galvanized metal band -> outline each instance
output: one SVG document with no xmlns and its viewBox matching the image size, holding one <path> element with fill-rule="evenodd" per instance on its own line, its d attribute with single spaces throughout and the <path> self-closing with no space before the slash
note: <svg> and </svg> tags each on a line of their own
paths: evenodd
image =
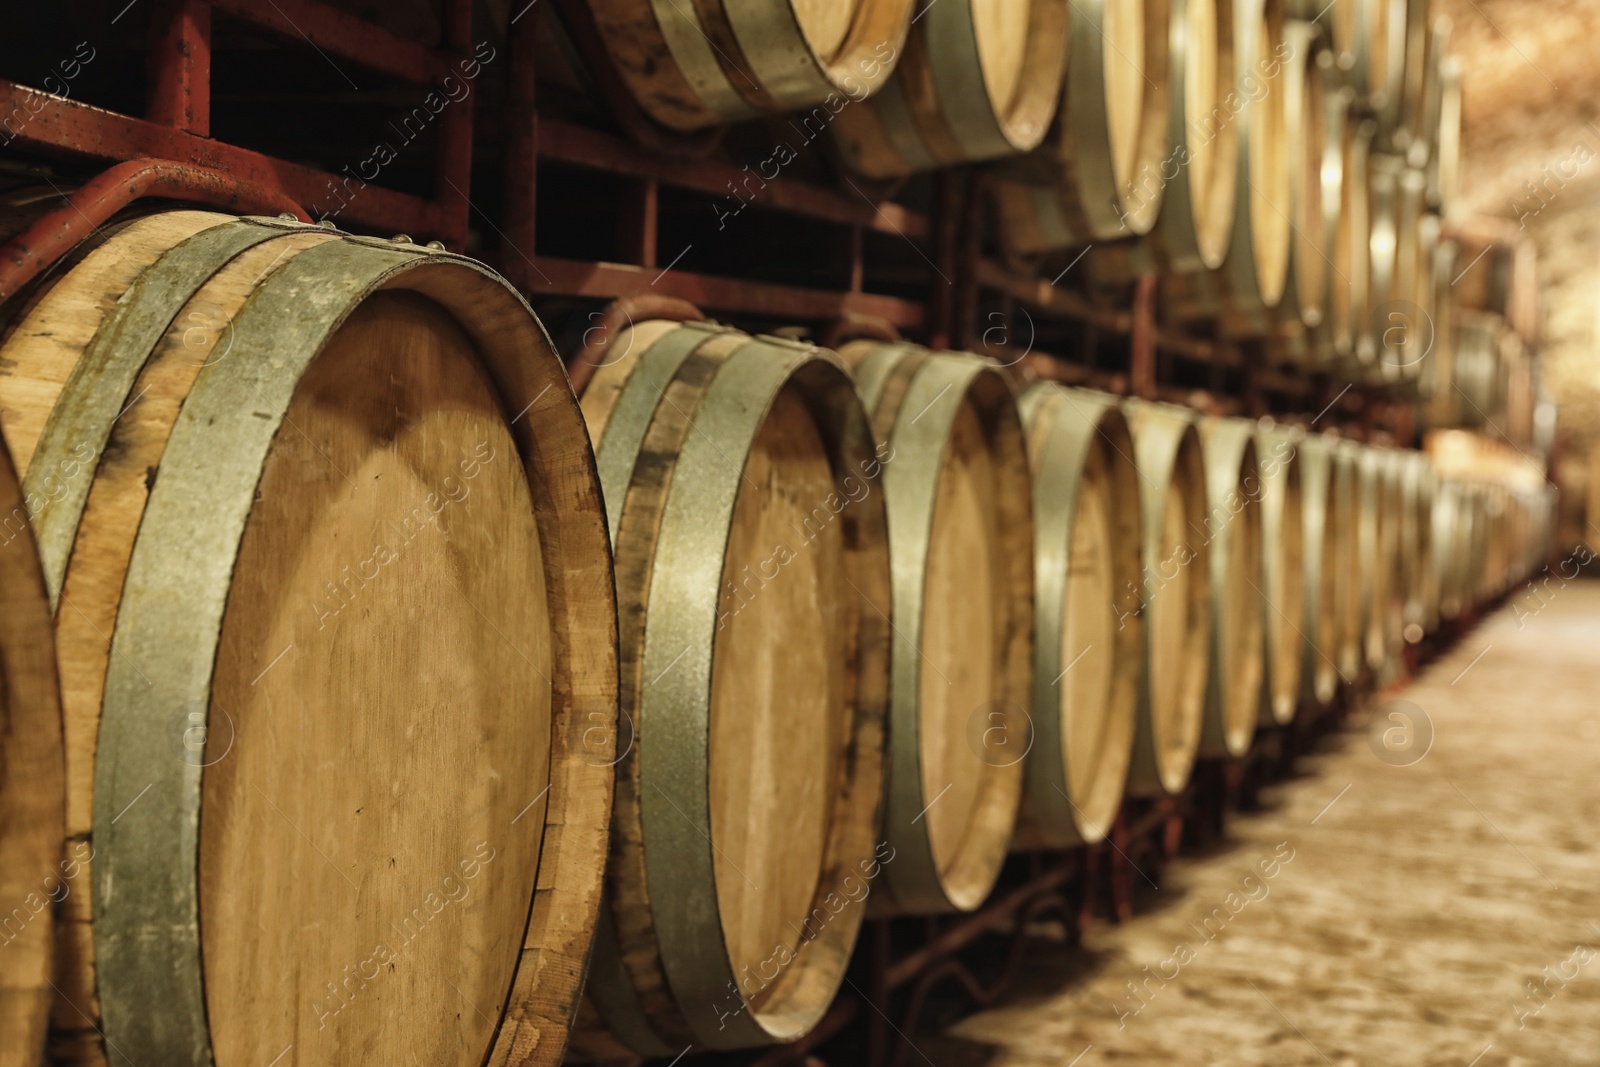
<svg viewBox="0 0 1600 1067">
<path fill-rule="evenodd" d="M 1106 413 L 1116 410 L 1116 397 L 1077 390 L 1072 393 L 1053 383 L 1040 383 L 1024 393 L 1018 406 L 1031 437 L 1041 420 L 1049 420 L 1047 434 L 1033 470 L 1035 605 L 1035 635 L 1032 692 L 1033 749 L 1027 761 L 1024 784 L 1029 804 L 1048 843 L 1058 846 L 1093 843 L 1104 835 L 1082 833 L 1082 815 L 1072 800 L 1073 786 L 1067 764 L 1069 740 L 1062 710 L 1061 678 L 1068 664 L 1062 662 L 1070 555 L 1084 469 Z"/>
<path fill-rule="evenodd" d="M 969 161 L 1011 154 L 1016 150 L 997 117 L 996 110 L 1005 103 L 992 100 L 983 72 L 972 2 L 935 4 L 924 9 L 921 18 L 925 39 L 928 67 L 939 103 L 940 118 Z M 1015 3 L 1033 4 L 1034 0 L 1011 0 Z"/>
<path fill-rule="evenodd" d="M 755 117 L 758 113 L 747 101 L 745 95 L 731 83 L 698 17 L 692 0 L 650 0 L 663 41 L 686 82 L 707 109 L 725 119 L 737 121 Z"/>
<path fill-rule="evenodd" d="M 248 221 L 228 221 L 199 232 L 174 246 L 143 271 L 108 313 L 71 371 L 45 424 L 24 484 L 25 499 L 46 501 L 31 515 L 52 610 L 56 610 L 78 528 L 98 465 L 117 419 L 129 403 L 129 395 L 148 358 L 181 309 L 222 266 L 242 251 L 287 232 Z M 54 477 L 67 463 L 78 463 L 77 475 L 67 480 Z M 88 461 L 78 458 L 85 447 L 93 453 Z M 60 489 L 55 495 L 46 481 Z"/>
<path fill-rule="evenodd" d="M 900 347 L 892 353 L 878 353 L 886 361 L 884 383 L 870 403 L 876 432 L 892 446 L 894 460 L 884 465 L 883 484 L 889 515 L 895 637 L 891 666 L 890 745 L 884 820 L 885 834 L 898 858 L 885 872 L 893 899 L 904 909 L 933 912 L 951 910 L 926 827 L 914 821 L 927 807 L 921 766 L 920 689 L 924 585 L 938 486 L 954 423 L 971 382 L 988 368 L 975 358 L 961 358 Z M 914 366 L 898 404 L 892 404 L 887 380 L 901 365 Z M 892 429 L 884 427 L 884 415 L 892 417 Z"/>
<path fill-rule="evenodd" d="M 203 986 L 199 923 L 198 846 L 202 768 L 173 757 L 161 728 L 175 707 L 209 707 L 211 681 L 234 562 L 268 451 L 304 369 L 364 293 L 420 257 L 414 249 L 362 247 L 340 240 L 303 251 L 254 292 L 235 317 L 232 357 L 202 369 L 173 427 L 131 556 L 114 634 L 118 655 L 109 659 L 94 781 L 94 934 L 101 1012 L 108 1042 L 137 1062 L 206 1065 L 212 1062 Z"/>
<path fill-rule="evenodd" d="M 793 0 L 721 0 L 722 11 L 760 87 L 780 110 L 799 110 L 821 103 L 837 87 L 813 53 L 798 20 Z"/>
<path fill-rule="evenodd" d="M 711 838 L 709 739 L 714 645 L 722 575 L 738 496 L 744 487 L 744 466 L 769 406 L 797 367 L 813 355 L 752 340 L 727 357 L 703 392 L 674 468 L 674 489 L 664 504 L 650 581 L 650 610 L 645 624 L 643 674 L 654 681 L 641 693 L 641 821 L 645 838 L 645 871 L 663 971 L 689 1027 L 708 1045 L 732 1049 L 771 1040 L 750 1012 L 718 1017 L 717 1006 L 727 1000 L 733 975 L 723 935 L 715 874 L 716 850 Z"/>
<path fill-rule="evenodd" d="M 666 390 L 686 359 L 704 342 L 715 336 L 735 332 L 713 324 L 683 323 L 650 346 L 639 358 L 618 398 L 596 449 L 596 465 L 604 492 L 609 532 L 614 549 L 619 535 L 623 505 L 640 448 L 651 423 L 651 418 Z"/>
</svg>

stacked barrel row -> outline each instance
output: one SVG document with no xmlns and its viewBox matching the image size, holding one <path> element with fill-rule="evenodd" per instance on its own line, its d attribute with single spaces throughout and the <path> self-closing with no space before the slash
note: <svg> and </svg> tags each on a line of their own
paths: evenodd
<svg viewBox="0 0 1600 1067">
<path fill-rule="evenodd" d="M 864 916 L 973 910 L 985 900 L 1010 852 L 1101 841 L 1125 799 L 1183 791 L 1198 759 L 1243 756 L 1259 729 L 1330 704 L 1343 684 L 1393 672 L 1403 643 L 1519 579 L 1542 550 L 1545 516 L 1523 497 L 1438 483 L 1423 455 L 1012 377 L 978 356 L 868 340 L 825 349 L 700 321 L 693 311 L 629 326 L 575 401 L 537 319 L 503 281 L 461 256 L 294 223 L 181 210 L 121 221 L 4 309 L 0 409 L 7 464 L 0 645 L 6 680 L 0 871 L 3 1063 L 110 1063 L 270 1062 L 292 1044 L 305 1062 L 422 1058 L 431 1063 L 555 1063 L 581 1016 L 580 1052 L 661 1055 L 789 1041 L 813 1028 L 838 991 Z"/>
<path fill-rule="evenodd" d="M 1460 70 L 1449 54 L 1450 20 L 1432 17 L 1431 0 L 1023 0 L 1002 4 L 968 0 L 860 0 L 830 6 L 792 2 L 747 11 L 742 4 L 648 5 L 639 0 L 589 0 L 612 58 L 647 112 L 679 130 L 785 111 L 809 141 L 829 129 L 846 166 L 870 177 L 891 180 L 959 163 L 988 160 L 995 245 L 1012 267 L 1066 284 L 1116 291 L 1140 275 L 1160 276 L 1159 311 L 1173 325 L 1260 343 L 1273 362 L 1301 362 L 1365 384 L 1416 385 L 1428 356 L 1448 343 L 1451 241 L 1440 222 L 1454 191 L 1460 151 Z"/>
<path fill-rule="evenodd" d="M 796 1039 L 817 1024 L 841 984 L 863 918 L 972 910 L 987 898 L 1009 853 L 1096 843 L 1107 836 L 1126 797 L 1161 797 L 1187 789 L 1198 760 L 1244 757 L 1261 731 L 1331 707 L 1343 690 L 1397 674 L 1403 648 L 1492 595 L 1540 554 L 1531 522 L 1490 521 L 1491 494 L 1443 489 L 1427 455 L 1010 376 L 990 360 L 898 342 L 849 341 L 837 352 L 688 318 L 634 323 L 617 337 L 583 392 L 616 552 L 625 731 L 604 903 L 573 1059 L 675 1056 L 687 1046 L 733 1049 Z M 1478 545 L 1504 563 L 1495 582 L 1473 582 Z"/>
</svg>

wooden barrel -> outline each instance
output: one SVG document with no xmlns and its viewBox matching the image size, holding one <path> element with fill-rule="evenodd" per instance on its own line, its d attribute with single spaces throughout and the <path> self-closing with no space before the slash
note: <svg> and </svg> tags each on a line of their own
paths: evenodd
<svg viewBox="0 0 1600 1067">
<path fill-rule="evenodd" d="M 1466 485 L 1457 481 L 1441 479 L 1435 499 L 1432 538 L 1435 548 L 1434 563 L 1439 596 L 1439 613 L 1442 620 L 1455 620 L 1469 607 L 1467 566 L 1472 538 L 1471 530 L 1472 518 Z"/>
<path fill-rule="evenodd" d="M 1035 635 L 1032 696 L 1033 742 L 1026 766 L 1024 798 L 1015 840 L 1018 847 L 1063 847 L 1104 839 L 1121 805 L 1133 745 L 1143 627 L 1139 606 L 1140 566 L 1140 500 L 1132 440 L 1115 396 L 1041 382 L 1026 391 L 1021 400 L 1033 474 L 1035 605 Z"/>
<path fill-rule="evenodd" d="M 991 181 L 1002 248 L 1013 259 L 1148 233 L 1155 222 L 1163 200 L 1161 188 L 1149 189 L 1135 184 L 1139 176 L 1159 172 L 1171 153 L 1167 138 L 1170 49 L 1170 0 L 1072 0 L 1065 95 L 1049 134 L 1038 150 L 1003 164 Z"/>
<path fill-rule="evenodd" d="M 587 0 L 602 41 L 620 75 L 646 113 L 667 128 L 689 130 L 786 111 L 805 112 L 793 118 L 806 143 L 822 135 L 841 111 L 869 96 L 884 84 L 904 50 L 914 0 L 844 0 L 825 4 L 796 0 L 751 4 L 728 0 L 663 4 L 650 0 Z"/>
<path fill-rule="evenodd" d="M 1408 18 L 1411 22 L 1407 61 L 1405 98 L 1402 107 L 1402 127 L 1397 137 L 1411 166 L 1425 168 L 1438 149 L 1443 92 L 1442 79 L 1444 63 L 1448 57 L 1453 23 L 1447 16 L 1428 17 L 1428 0 L 1409 0 Z"/>
<path fill-rule="evenodd" d="M 1362 379 L 1375 384 L 1389 384 L 1417 379 L 1421 372 L 1421 363 L 1433 346 L 1432 289 L 1432 245 L 1427 238 L 1437 233 L 1424 209 L 1425 176 L 1395 155 L 1372 155 L 1369 160 L 1370 200 L 1369 259 L 1370 321 L 1357 346 L 1357 363 Z"/>
<path fill-rule="evenodd" d="M 1451 425 L 1471 427 L 1487 427 L 1498 420 L 1506 405 L 1509 379 L 1504 349 L 1515 344 L 1514 335 L 1508 331 L 1499 316 L 1476 312 L 1457 312 L 1450 379 L 1444 390 L 1447 416 Z"/>
<path fill-rule="evenodd" d="M 1232 231 L 1225 258 L 1216 271 L 1173 278 L 1167 289 L 1169 315 L 1176 320 L 1215 319 L 1224 333 L 1239 336 L 1259 336 L 1272 330 L 1286 285 L 1292 235 L 1289 147 L 1285 134 L 1284 0 L 1233 0 L 1234 88 L 1229 100 L 1239 105 L 1233 124 L 1237 127 L 1232 193 Z"/>
<path fill-rule="evenodd" d="M 1020 154 L 1036 148 L 1045 137 L 1061 100 L 1066 66 L 1069 8 L 1067 0 L 1018 0 L 1000 5 L 986 0 L 950 0 L 923 8 L 913 24 L 895 73 L 874 97 L 840 110 L 834 125 L 836 142 L 845 161 L 854 169 L 874 178 L 889 178 L 960 163 Z"/>
<path fill-rule="evenodd" d="M 1433 517 L 1437 492 L 1437 475 L 1427 454 L 1413 450 L 1400 453 L 1403 499 L 1400 572 L 1405 595 L 1404 618 L 1406 643 L 1415 643 L 1438 627 L 1439 591 L 1434 560 Z"/>
<path fill-rule="evenodd" d="M 0 1067 L 35 1067 L 42 1062 L 54 992 L 51 988 L 58 905 L 80 885 L 82 849 L 64 850 L 66 795 L 62 726 L 49 602 L 29 515 L 31 507 L 46 507 L 52 495 L 79 473 L 76 464 L 35 481 L 26 492 L 6 449 L 0 445 L 0 584 L 0 674 L 4 687 L 0 705 L 0 903 L 0 1011 Z"/>
<path fill-rule="evenodd" d="M 1256 447 L 1260 460 L 1261 496 L 1262 573 L 1264 675 L 1260 719 L 1263 724 L 1286 725 L 1294 720 L 1300 698 L 1308 643 L 1322 636 L 1317 625 L 1306 631 L 1308 612 L 1306 504 L 1301 450 L 1306 436 L 1302 430 L 1269 426 L 1256 429 Z"/>
<path fill-rule="evenodd" d="M 1173 0 L 1170 11 L 1169 89 L 1166 122 L 1167 156 L 1155 166 L 1146 166 L 1132 177 L 1133 191 L 1138 200 L 1159 199 L 1162 207 L 1149 234 L 1095 245 L 1085 265 L 1097 284 L 1123 286 L 1142 274 L 1208 271 L 1217 268 L 1225 259 L 1232 236 L 1237 157 L 1236 105 L 1241 102 L 1235 91 L 1233 0 Z"/>
<path fill-rule="evenodd" d="M 1248 753 L 1260 715 L 1264 674 L 1265 614 L 1261 503 L 1263 493 L 1254 424 L 1246 419 L 1207 418 L 1198 421 L 1206 475 L 1206 511 L 1200 535 L 1207 543 L 1210 575 L 1211 624 L 1207 693 L 1199 749 L 1200 756 L 1234 758 Z"/>
<path fill-rule="evenodd" d="M 1132 431 L 1141 487 L 1142 551 L 1141 612 L 1144 618 L 1144 639 L 1134 756 L 1130 767 L 1129 792 L 1140 796 L 1178 793 L 1187 784 L 1197 754 L 1206 711 L 1213 608 L 1209 546 L 1203 535 L 1207 510 L 1207 482 L 1203 449 L 1191 410 L 1130 399 L 1123 405 Z"/>
<path fill-rule="evenodd" d="M 1430 208 L 1441 213 L 1448 213 L 1453 204 L 1459 183 L 1462 147 L 1461 130 L 1461 63 L 1456 57 L 1446 57 L 1440 61 L 1440 97 L 1435 146 L 1427 165 L 1427 200 Z"/>
<path fill-rule="evenodd" d="M 67 1060 L 116 1058 L 142 1063 L 270 1062 L 293 1036 L 299 1058 L 478 1063 L 516 1053 L 538 1063 L 559 1062 L 599 901 L 616 708 L 613 607 L 604 521 L 589 448 L 558 359 L 524 301 L 473 261 L 410 244 L 347 236 L 298 223 L 177 210 L 129 221 L 30 298 L 0 350 L 0 425 L 28 485 L 59 485 L 34 518 L 55 620 L 67 751 L 69 846 L 93 853 L 62 906 L 55 1055 Z"/>
<path fill-rule="evenodd" d="M 1360 565 L 1371 572 L 1371 581 L 1365 637 L 1365 657 L 1367 665 L 1381 680 L 1395 663 L 1402 638 L 1405 600 L 1401 542 L 1404 502 L 1400 453 L 1390 448 L 1368 446 L 1363 449 L 1363 490 L 1373 509 L 1365 527 L 1371 552 L 1362 551 Z"/>
<path fill-rule="evenodd" d="M 1349 80 L 1356 64 L 1358 9 L 1365 0 L 1342 0 L 1336 3 L 1328 3 L 1324 0 L 1287 0 L 1286 13 L 1288 18 L 1297 22 L 1314 25 L 1323 35 L 1331 52 L 1333 67 L 1341 81 Z"/>
<path fill-rule="evenodd" d="M 1370 188 L 1368 176 L 1369 148 L 1373 127 L 1370 121 L 1350 121 L 1345 126 L 1339 150 L 1341 169 L 1339 212 L 1332 264 L 1334 274 L 1330 304 L 1331 326 L 1329 339 L 1335 362 L 1347 374 L 1360 374 L 1360 351 L 1367 342 L 1371 311 Z"/>
<path fill-rule="evenodd" d="M 616 560 L 623 732 L 633 742 L 619 758 L 607 888 L 588 989 L 612 1033 L 642 1055 L 672 1055 L 686 1045 L 735 1048 L 797 1039 L 820 1019 L 839 985 L 865 911 L 864 897 L 893 851 L 876 852 L 889 674 L 889 547 L 881 473 L 890 453 L 875 451 L 871 429 L 844 366 L 827 350 L 702 322 L 644 321 L 617 338 L 619 357 L 595 371 L 581 401 L 596 451 Z"/>
<path fill-rule="evenodd" d="M 966 353 L 933 353 L 913 345 L 858 341 L 843 348 L 885 456 L 883 481 L 894 563 L 893 617 L 895 634 L 884 835 L 896 858 L 885 868 L 884 897 L 873 896 L 875 911 L 902 913 L 972 910 L 988 896 L 1005 858 L 1019 806 L 1027 752 L 1036 729 L 1030 723 L 1034 637 L 1033 526 L 1027 444 L 1016 399 L 1007 380 L 993 364 Z"/>
<path fill-rule="evenodd" d="M 1386 145 L 1387 134 L 1397 124 L 1404 82 L 1407 12 L 1408 0 L 1357 0 L 1357 39 L 1356 60 L 1351 79 L 1358 95 L 1357 104 L 1367 113 L 1376 118 Z"/>
<path fill-rule="evenodd" d="M 1332 272 L 1330 268 L 1337 226 L 1339 170 L 1328 171 L 1329 150 L 1336 152 L 1337 133 L 1344 116 L 1329 109 L 1340 93 L 1328 33 L 1320 25 L 1291 20 L 1284 27 L 1284 42 L 1290 53 L 1283 65 L 1285 163 L 1288 169 L 1289 199 L 1284 209 L 1291 219 L 1291 238 L 1282 299 L 1275 321 L 1274 337 L 1293 360 L 1314 365 L 1321 362 L 1320 341 L 1327 319 Z"/>
<path fill-rule="evenodd" d="M 1317 708 L 1326 708 L 1335 700 L 1340 682 L 1350 677 L 1341 666 L 1350 603 L 1354 599 L 1353 570 L 1354 535 L 1352 470 L 1340 441 L 1322 435 L 1308 434 L 1294 442 L 1300 463 L 1303 506 L 1303 567 L 1305 595 L 1303 621 L 1302 698 Z"/>
<path fill-rule="evenodd" d="M 1379 481 L 1376 467 L 1367 463 L 1365 446 L 1353 441 L 1336 441 L 1335 462 L 1344 469 L 1335 476 L 1345 478 L 1350 486 L 1349 553 L 1343 561 L 1342 581 L 1348 584 L 1348 594 L 1343 600 L 1343 622 L 1337 661 L 1340 675 L 1353 681 L 1359 677 L 1365 662 L 1367 633 L 1372 606 L 1379 539 L 1378 531 Z"/>
</svg>

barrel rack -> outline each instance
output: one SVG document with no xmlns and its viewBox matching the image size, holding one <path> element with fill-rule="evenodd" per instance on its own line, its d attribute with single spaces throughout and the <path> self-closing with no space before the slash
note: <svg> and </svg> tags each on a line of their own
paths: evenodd
<svg viewBox="0 0 1600 1067">
<path fill-rule="evenodd" d="M 821 288 L 676 267 L 688 249 L 660 246 L 664 200 L 671 191 L 721 198 L 748 170 L 707 157 L 721 131 L 673 140 L 647 124 L 595 43 L 582 0 L 556 0 L 622 134 L 538 115 L 534 81 L 535 4 L 513 0 L 506 50 L 509 67 L 506 107 L 495 117 L 452 106 L 440 114 L 431 190 L 426 196 L 367 185 L 339 220 L 342 227 L 432 240 L 488 258 L 535 303 L 586 301 L 591 305 L 643 296 L 677 298 L 705 311 L 762 324 L 804 323 L 819 339 L 842 327 L 903 333 L 936 348 L 963 348 L 1026 361 L 1040 375 L 1124 394 L 1186 403 L 1219 413 L 1299 416 L 1365 438 L 1379 432 L 1408 445 L 1414 430 L 1409 409 L 1358 387 L 1343 390 L 1298 367 L 1269 367 L 1243 345 L 1178 334 L 1158 326 L 1156 278 L 1142 277 L 1122 304 L 1102 304 L 1069 287 L 1026 276 L 982 254 L 984 192 L 978 172 L 959 168 L 934 178 L 930 211 L 913 210 L 867 183 L 824 184 L 784 176 L 764 183 L 760 212 L 801 221 L 812 236 L 802 254 L 842 249 L 838 286 Z M 27 115 L 1 132 L 6 147 L 100 169 L 0 249 L 0 301 L 15 294 L 103 224 L 142 197 L 191 202 L 240 213 L 313 217 L 312 205 L 345 176 L 214 139 L 211 135 L 211 24 L 215 12 L 417 88 L 432 84 L 472 50 L 472 0 L 444 0 L 443 47 L 427 47 L 316 0 L 160 0 L 153 9 L 146 114 L 124 115 L 0 79 L 0 115 Z M 1015 855 L 990 904 L 955 918 L 870 920 L 863 934 L 846 989 L 817 1029 L 800 1043 L 769 1050 L 753 1062 L 770 1067 L 835 1055 L 886 1067 L 914 1061 L 908 1042 L 937 987 L 954 982 L 971 1004 L 993 1002 L 1016 969 L 1032 923 L 1053 916 L 1074 940 L 1091 917 L 1128 918 L 1141 888 L 1185 842 L 1220 837 L 1227 808 L 1249 808 L 1259 786 L 1292 773 L 1293 760 L 1373 689 L 1351 686 L 1323 719 L 1261 734 L 1254 752 L 1239 764 L 1202 766 L 1188 792 L 1162 802 L 1129 802 L 1107 843 L 1087 849 Z M 615 191 L 615 261 L 549 252 L 538 227 L 538 190 L 546 174 L 607 174 Z M 922 299 L 880 291 L 882 250 L 911 264 Z M 474 163 L 474 118 L 498 133 L 498 172 Z M 1055 355 L 1033 348 L 1032 324 L 1049 322 Z M 1471 623 L 1463 618 L 1422 648 L 1442 646 Z M 481 223 L 495 238 L 474 247 L 471 233 Z M 1013 335 L 1027 342 L 1017 358 Z"/>
</svg>

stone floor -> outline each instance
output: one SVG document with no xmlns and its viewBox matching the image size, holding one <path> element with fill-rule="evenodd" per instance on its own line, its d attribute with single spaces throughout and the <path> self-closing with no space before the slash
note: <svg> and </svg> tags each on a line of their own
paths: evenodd
<svg viewBox="0 0 1600 1067">
<path fill-rule="evenodd" d="M 1416 1067 L 1600 1066 L 1600 774 L 1600 583 L 1575 583 L 1519 610 L 1502 609 L 1427 668 L 1417 680 L 1305 761 L 1307 772 L 1265 794 L 1266 811 L 1232 818 L 1226 842 L 1205 856 L 1184 858 L 1170 866 L 1165 886 L 1124 926 L 1096 925 L 1080 951 L 1036 941 L 1008 1000 L 941 1033 L 918 1034 L 906 1063 L 1000 1067 L 1096 1067 L 1101 1064 Z"/>
</svg>

